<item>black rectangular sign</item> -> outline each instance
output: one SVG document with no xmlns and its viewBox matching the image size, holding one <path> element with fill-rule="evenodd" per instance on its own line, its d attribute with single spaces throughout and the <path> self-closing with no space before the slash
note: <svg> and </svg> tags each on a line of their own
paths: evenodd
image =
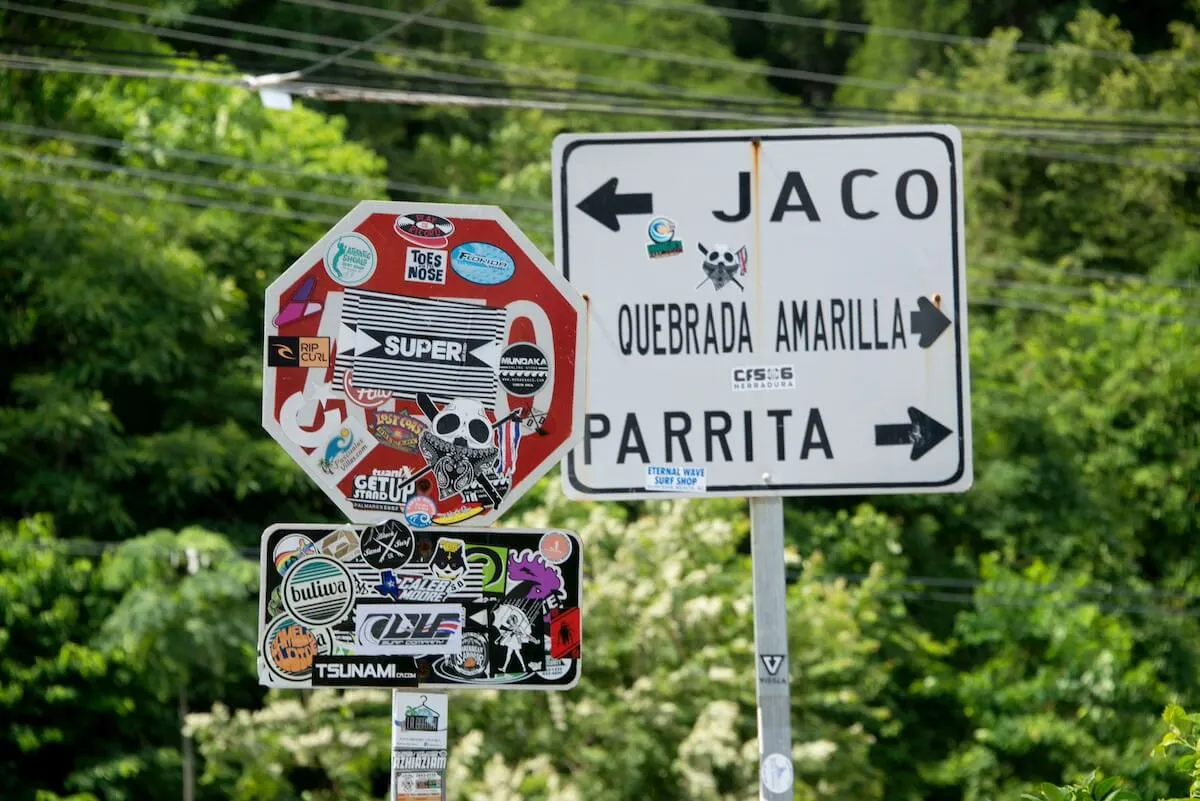
<svg viewBox="0 0 1200 801">
<path fill-rule="evenodd" d="M 577 684 L 581 667 L 581 545 L 575 534 L 561 530 L 412 528 L 407 522 L 391 520 L 373 526 L 280 524 L 267 529 L 262 538 L 258 657 L 260 683 L 266 686 L 302 689 L 314 687 L 486 687 L 498 689 L 566 690 Z"/>
</svg>

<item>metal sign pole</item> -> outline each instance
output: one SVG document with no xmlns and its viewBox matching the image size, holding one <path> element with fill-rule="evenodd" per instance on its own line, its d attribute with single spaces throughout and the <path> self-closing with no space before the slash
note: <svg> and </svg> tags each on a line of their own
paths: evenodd
<svg viewBox="0 0 1200 801">
<path fill-rule="evenodd" d="M 790 801 L 793 797 L 793 769 L 791 759 L 790 705 L 785 572 L 783 556 L 783 509 L 781 497 L 750 498 L 752 569 L 753 573 L 760 773 L 759 801 Z"/>
</svg>

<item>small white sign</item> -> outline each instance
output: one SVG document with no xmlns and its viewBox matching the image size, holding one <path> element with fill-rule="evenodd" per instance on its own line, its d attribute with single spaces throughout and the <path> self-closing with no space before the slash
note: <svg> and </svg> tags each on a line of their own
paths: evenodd
<svg viewBox="0 0 1200 801">
<path fill-rule="evenodd" d="M 415 749 L 447 749 L 448 696 L 444 694 L 425 693 L 393 692 L 392 750 Z"/>
<path fill-rule="evenodd" d="M 646 491 L 663 492 L 684 492 L 703 493 L 706 489 L 706 471 L 704 467 L 696 467 L 677 465 L 651 465 L 646 467 L 645 478 L 645 487 Z"/>
<path fill-rule="evenodd" d="M 446 251 L 408 247 L 406 257 L 405 280 L 411 282 L 441 285 L 445 285 L 447 258 Z"/>
</svg>

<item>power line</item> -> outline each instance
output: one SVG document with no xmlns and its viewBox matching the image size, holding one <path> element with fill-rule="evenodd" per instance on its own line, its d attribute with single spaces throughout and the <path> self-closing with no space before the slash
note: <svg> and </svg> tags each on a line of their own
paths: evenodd
<svg viewBox="0 0 1200 801">
<path fill-rule="evenodd" d="M 1058 285 L 1018 280 L 1014 280 L 983 278 L 976 278 L 971 281 L 972 286 L 980 285 L 1019 291 L 1028 291 L 1088 298 L 1094 296 L 1094 289 L 1087 287 Z M 1200 306 L 1181 299 L 1180 304 L 1187 308 L 1200 310 Z"/>
<path fill-rule="evenodd" d="M 1103 603 L 1102 598 L 1148 599 L 1177 604 L 1189 604 L 1200 600 L 1200 595 L 1154 588 L 1128 590 L 1034 582 L 1022 579 L 995 581 L 911 575 L 885 575 L 877 578 L 917 589 L 900 589 L 884 588 L 876 593 L 877 597 L 983 606 L 1031 607 L 1045 605 L 1072 608 L 1095 608 L 1108 613 L 1163 614 L 1200 617 L 1200 610 L 1174 608 L 1160 604 L 1119 604 Z M 117 550 L 128 542 L 105 542 L 90 540 L 54 540 L 49 546 L 71 555 L 99 557 Z M 191 551 L 196 557 L 211 556 L 211 552 L 180 546 L 162 548 L 155 556 L 177 563 Z M 842 581 L 860 585 L 870 577 L 863 574 L 821 573 L 812 577 L 814 581 L 826 584 Z M 260 566 L 261 555 L 258 548 L 232 547 L 226 553 Z M 18 546 L 27 551 L 45 551 L 46 544 L 9 541 L 4 547 Z M 788 584 L 797 583 L 802 575 L 799 571 L 789 571 Z M 956 592 L 929 590 L 925 586 L 938 586 L 963 589 Z M 1052 594 L 1064 594 L 1084 597 L 1053 599 Z M 974 590 L 985 590 L 981 595 Z"/>
<path fill-rule="evenodd" d="M 760 66 L 737 61 L 728 61 L 632 48 L 619 48 L 620 54 L 613 50 L 615 46 L 567 37 L 549 37 L 555 44 L 671 63 L 687 64 L 767 76 L 834 84 L 862 85 L 890 91 L 906 90 L 926 94 L 973 99 L 985 102 L 1011 102 L 1013 98 L 992 98 L 959 91 L 921 87 L 821 73 Z M 4 5 L 33 14 L 126 30 L 131 30 L 206 44 L 288 55 L 289 48 L 278 48 L 267 45 L 248 45 L 232 40 L 91 15 L 37 8 L 4 0 Z M 363 43 L 275 28 L 275 32 L 293 38 L 387 54 L 407 55 L 415 58 L 461 64 L 504 72 L 523 71 L 542 76 L 554 72 L 569 78 L 582 78 L 578 74 L 550 71 L 435 53 Z M 332 0 L 288 0 L 303 5 L 345 11 L 397 21 L 409 19 L 407 14 Z M 1036 107 L 1082 112 L 1092 115 L 1111 112 L 1108 116 L 1145 118 L 1163 116 L 1152 112 L 1121 114 L 1108 110 L 1075 106 L 1032 103 Z M 67 0 L 82 5 L 147 14 L 153 10 L 111 0 Z M 186 15 L 187 21 L 233 29 L 234 24 L 197 15 Z M 1177 123 L 1200 124 L 1200 120 L 1176 120 Z M 510 34 L 509 29 L 495 28 L 497 34 Z M 249 28 L 247 23 L 236 23 L 237 29 Z M 272 30 L 265 26 L 253 26 L 261 31 Z M 368 63 L 354 60 L 350 62 L 358 66 Z M 622 83 L 615 79 L 604 79 L 610 83 Z M 528 34 L 544 38 L 541 34 Z"/>
<path fill-rule="evenodd" d="M 12 148 L 0 147 L 0 153 L 11 157 L 64 166 L 72 166 L 122 175 L 160 180 L 227 191 L 236 191 L 282 198 L 343 206 L 346 212 L 357 201 L 351 198 L 264 186 L 256 186 L 243 183 L 222 181 L 188 174 L 122 166 L 96 160 L 47 155 Z"/>
<path fill-rule="evenodd" d="M 317 173 L 282 165 L 248 160 L 224 155 L 162 146 L 149 142 L 135 142 L 56 128 L 48 128 L 0 121 L 0 131 L 12 134 L 84 144 L 120 151 L 125 150 L 238 168 L 353 186 L 375 183 L 375 179 Z M 1010 263 L 986 258 L 973 261 L 1000 269 L 1039 273 L 1058 277 L 1071 276 L 1103 281 L 1119 281 L 1151 286 L 1193 290 L 1200 290 L 1200 282 L 1166 279 L 1111 270 L 1025 263 Z M 501 198 L 463 193 L 444 187 L 388 181 L 385 186 L 397 191 L 489 203 L 496 203 L 549 214 L 552 206 L 546 201 L 508 201 Z M 311 193 L 300 193 L 300 199 L 317 199 L 343 203 L 345 198 Z M 1054 288 L 1054 285 L 1040 283 L 1033 286 Z M 180 173 L 161 173 L 165 176 L 185 175 Z"/>
<path fill-rule="evenodd" d="M 543 211 L 549 208 L 549 203 L 535 203 L 518 199 L 509 200 L 491 196 L 456 192 L 451 189 L 423 184 L 297 170 L 288 166 L 247 160 L 225 155 L 161 146 L 149 143 L 140 143 L 65 130 L 41 127 L 0 121 L 0 131 L 47 139 L 58 139 L 117 150 L 128 150 L 217 165 L 287 175 L 311 181 L 319 181 L 360 187 L 366 185 L 381 185 L 389 190 L 407 194 L 420 194 L 472 201 L 490 205 L 501 203 L 509 207 Z"/>
<path fill-rule="evenodd" d="M 794 27 L 830 30 L 861 35 L 874 35 L 940 44 L 997 47 L 999 43 L 987 38 L 881 26 L 873 24 L 790 15 L 781 13 L 745 10 L 721 6 L 660 2 L 656 0 L 607 0 L 607 2 L 650 10 L 660 10 L 761 22 Z M 1179 60 L 1159 54 L 1138 54 L 1121 51 L 1095 49 L 1073 44 L 1049 45 L 1017 41 L 1003 45 L 1018 51 L 1036 54 L 1048 54 L 1060 48 L 1069 48 L 1071 55 L 1081 55 L 1091 58 L 1118 61 L 1134 60 L 1152 63 L 1167 60 L 1190 67 L 1198 62 L 1187 60 Z"/>
<path fill-rule="evenodd" d="M 615 45 L 573 37 L 564 37 L 452 20 L 430 20 L 422 23 L 429 26 L 450 28 L 477 33 L 500 35 L 519 40 L 659 62 L 701 67 L 761 76 L 840 86 L 851 86 L 889 92 L 903 91 L 932 96 L 963 98 L 988 103 L 1012 103 L 1016 98 L 981 95 L 955 90 L 906 84 L 803 70 L 758 65 L 736 60 L 725 60 Z M 295 4 L 393 20 L 401 13 L 338 0 L 286 0 Z M 1127 112 L 1068 104 L 1033 103 L 1034 107 L 1116 117 L 1142 119 L 1148 116 L 1162 116 L 1152 111 Z M 1200 120 L 1189 120 L 1189 124 L 1200 124 Z"/>
<path fill-rule="evenodd" d="M 337 217 L 237 203 L 229 203 L 210 198 L 205 198 L 174 193 L 155 193 L 133 187 L 120 186 L 109 183 L 66 178 L 59 176 L 48 176 L 0 170 L 0 176 L 23 182 L 33 182 L 46 184 L 67 186 L 89 191 L 97 191 L 157 201 L 166 201 L 191 206 L 222 209 L 230 211 L 282 218 L 294 221 L 300 220 L 330 224 L 337 221 Z"/>
<path fill-rule="evenodd" d="M 1098 313 L 1107 317 L 1128 319 L 1164 325 L 1183 325 L 1187 327 L 1200 327 L 1200 319 L 1192 318 L 1137 314 L 1095 306 L 1071 306 L 1048 304 L 1008 298 L 1003 299 L 977 298 L 968 298 L 969 304 L 1019 310 L 1051 313 L 1061 315 L 1072 315 Z"/>
<path fill-rule="evenodd" d="M 392 25 L 376 33 L 363 42 L 349 46 L 338 53 L 327 57 L 302 69 L 285 74 L 278 74 L 266 76 L 255 76 L 254 81 L 255 85 L 262 86 L 268 78 L 271 84 L 297 80 L 307 77 L 324 68 L 333 65 L 371 45 L 403 30 L 415 21 L 437 13 L 447 5 L 450 0 L 435 0 L 423 10 L 415 14 L 406 15 L 405 19 L 397 21 Z"/>
<path fill-rule="evenodd" d="M 1049 265 L 1028 263 L 1003 263 L 985 258 L 975 260 L 985 264 L 991 264 L 998 267 L 1016 270 L 1025 270 L 1055 275 L 1069 275 L 1098 280 L 1114 280 L 1187 290 L 1200 290 L 1200 282 L 1194 281 L 1168 279 L 1132 273 L 1086 268 L 1058 267 Z"/>
<path fill-rule="evenodd" d="M 368 50 L 376 53 L 406 55 L 414 58 L 446 62 L 499 72 L 525 72 L 545 77 L 549 72 L 571 80 L 610 85 L 638 86 L 682 98 L 705 99 L 737 105 L 753 104 L 761 108 L 764 101 L 755 98 L 692 92 L 665 85 L 561 71 L 550 71 L 469 58 L 354 42 L 344 39 L 169 11 L 169 17 L 196 24 L 304 42 Z M 308 60 L 322 60 L 321 56 L 305 50 L 251 44 L 146 25 L 128 23 L 103 17 L 65 12 L 41 12 L 28 6 L 9 3 L 33 13 L 40 13 L 114 27 L 204 43 L 225 42 L 228 47 L 255 52 L 262 50 Z M 430 75 L 454 83 L 496 83 L 496 81 L 442 72 L 414 72 L 380 65 L 369 61 L 347 60 L 347 66 L 395 75 L 412 75 L 426 81 Z M 884 115 L 888 118 L 911 116 L 926 118 L 928 114 L 861 108 L 822 112 L 824 118 L 854 120 L 871 119 Z M 154 13 L 145 7 L 111 0 L 68 0 L 83 5 L 142 14 Z M 1081 139 L 1076 130 L 1035 132 L 994 129 L 990 133 L 1028 137 Z M 1123 139 L 1154 138 L 1154 134 L 1107 130 Z M 564 90 L 542 87 L 521 87 L 504 84 L 507 88 L 532 90 L 544 93 L 560 93 Z M 952 112 L 940 113 L 940 118 L 955 117 L 982 118 L 987 116 Z M 401 12 L 378 12 L 387 18 L 405 21 L 409 18 Z M 1081 120 L 1041 120 L 1077 126 Z M 567 90 L 568 98 L 596 99 Z M 1030 117 L 1009 115 L 1002 119 L 1031 121 Z M 763 118 L 769 121 L 794 122 L 794 118 Z M 1103 127 L 1105 121 L 1089 120 L 1089 124 Z M 1083 139 L 1099 143 L 1103 140 L 1093 135 Z M 1170 145 L 1155 143 L 1155 148 L 1164 148 Z M 1106 143 L 1125 144 L 1120 139 Z M 814 124 L 806 119 L 803 124 Z"/>
</svg>

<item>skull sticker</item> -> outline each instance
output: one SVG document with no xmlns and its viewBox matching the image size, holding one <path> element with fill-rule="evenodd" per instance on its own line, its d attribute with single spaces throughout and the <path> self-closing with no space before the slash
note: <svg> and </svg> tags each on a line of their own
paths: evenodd
<svg viewBox="0 0 1200 801">
<path fill-rule="evenodd" d="M 715 290 L 719 291 L 731 282 L 736 285 L 744 292 L 744 285 L 737 279 L 737 275 L 745 275 L 747 270 L 748 254 L 745 245 L 735 252 L 728 245 L 720 244 L 716 245 L 711 249 L 706 249 L 703 244 L 698 243 L 699 250 L 704 254 L 705 260 L 702 266 L 707 277 L 697 286 L 697 290 L 706 283 L 711 281 Z"/>
<path fill-rule="evenodd" d="M 476 487 L 481 493 L 480 501 L 494 507 L 499 505 L 503 494 L 497 487 L 498 481 L 495 472 L 500 450 L 494 445 L 494 430 L 481 403 L 468 399 L 453 399 L 439 410 L 427 395 L 419 394 L 417 400 L 422 412 L 429 419 L 429 426 L 420 436 L 418 444 L 419 450 L 436 478 L 440 500 L 472 492 Z"/>
</svg>

